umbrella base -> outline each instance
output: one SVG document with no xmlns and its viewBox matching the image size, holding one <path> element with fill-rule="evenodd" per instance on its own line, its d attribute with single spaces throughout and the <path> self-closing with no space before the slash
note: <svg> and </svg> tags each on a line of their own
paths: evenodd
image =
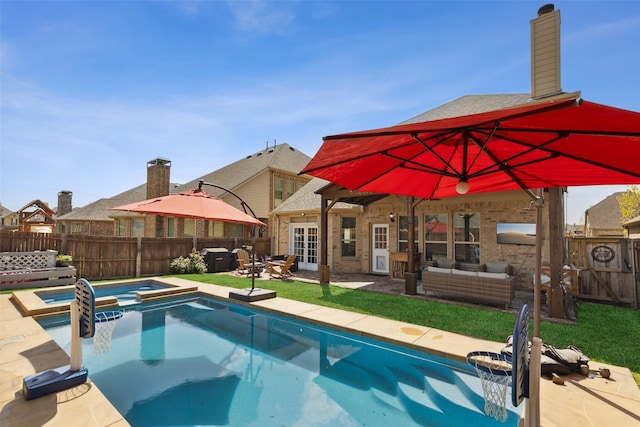
<svg viewBox="0 0 640 427">
<path fill-rule="evenodd" d="M 229 298 L 246 302 L 251 302 L 274 298 L 276 297 L 276 292 L 271 290 L 264 289 L 258 288 L 248 289 L 229 291 Z"/>
</svg>

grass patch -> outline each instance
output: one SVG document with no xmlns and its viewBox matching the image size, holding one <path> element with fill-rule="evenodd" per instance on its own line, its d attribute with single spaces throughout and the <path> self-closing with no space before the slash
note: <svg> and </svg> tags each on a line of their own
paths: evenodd
<svg viewBox="0 0 640 427">
<path fill-rule="evenodd" d="M 502 342 L 512 333 L 516 315 L 486 309 L 461 306 L 401 296 L 293 281 L 289 282 L 277 281 L 257 281 L 255 286 L 275 290 L 279 297 L 381 317 L 439 329 L 488 340 Z M 640 340 L 640 311 L 600 304 L 581 303 L 577 324 L 571 325 L 542 321 L 540 331 L 543 342 L 558 348 L 574 345 L 578 347 L 593 360 L 603 363 L 628 367 L 632 372 L 636 382 L 640 387 L 640 358 L 637 344 Z M 222 274 L 173 276 L 204 283 L 243 289 L 251 287 L 251 279 Z M 529 330 L 534 330 L 531 322 Z"/>
</svg>

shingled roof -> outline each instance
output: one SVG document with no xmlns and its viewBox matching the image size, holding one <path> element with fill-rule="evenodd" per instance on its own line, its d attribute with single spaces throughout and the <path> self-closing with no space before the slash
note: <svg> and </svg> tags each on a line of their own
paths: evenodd
<svg viewBox="0 0 640 427">
<path fill-rule="evenodd" d="M 530 94 L 504 94 L 482 95 L 466 95 L 409 119 L 399 124 L 405 124 L 416 123 L 466 115 L 475 114 L 507 108 L 526 103 L 532 101 Z"/>
<path fill-rule="evenodd" d="M 110 210 L 110 208 L 117 206 L 135 202 L 145 200 L 146 196 L 146 183 L 145 183 L 110 198 L 104 198 L 80 208 L 75 208 L 70 212 L 55 219 L 65 221 L 69 220 L 78 221 L 113 221 L 112 216 L 140 216 L 140 214 L 127 212 L 118 212 Z M 178 185 L 174 183 L 170 185 L 172 189 Z"/>
<path fill-rule="evenodd" d="M 216 184 L 229 189 L 232 191 L 267 169 L 276 170 L 297 174 L 302 168 L 308 164 L 311 158 L 305 154 L 285 143 L 269 147 L 264 149 L 201 177 L 195 179 L 175 188 L 175 192 L 185 191 L 198 188 L 198 184 L 200 180 Z M 206 191 L 211 194 L 219 196 L 224 192 L 216 188 L 207 187 Z"/>
<path fill-rule="evenodd" d="M 330 182 L 320 178 L 314 178 L 272 211 L 277 214 L 280 213 L 317 211 L 319 212 L 321 204 L 321 196 L 315 192 L 326 186 L 331 184 Z M 332 208 L 332 210 L 343 209 L 351 209 L 359 207 L 358 205 L 350 204 L 351 203 L 337 202 Z"/>
</svg>

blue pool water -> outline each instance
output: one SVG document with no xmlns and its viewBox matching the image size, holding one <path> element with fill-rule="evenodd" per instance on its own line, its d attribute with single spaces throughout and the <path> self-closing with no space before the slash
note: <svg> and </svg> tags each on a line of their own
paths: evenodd
<svg viewBox="0 0 640 427">
<path fill-rule="evenodd" d="M 503 424 L 484 414 L 484 399 L 478 377 L 469 365 L 353 335 L 211 298 L 185 298 L 132 306 L 115 325 L 111 342 L 111 351 L 101 355 L 93 354 L 94 338 L 83 340 L 83 358 L 91 379 L 133 427 L 162 425 L 183 426 L 413 426 L 440 426 L 463 425 L 485 426 L 518 425 L 520 409 L 508 405 L 508 420 Z M 39 321 L 57 343 L 68 352 L 70 347 L 70 330 L 67 316 Z"/>
<path fill-rule="evenodd" d="M 95 297 L 114 296 L 118 299 L 119 303 L 123 303 L 135 301 L 137 297 L 136 293 L 142 291 L 156 290 L 166 288 L 169 286 L 150 281 L 136 282 L 126 284 L 108 285 L 102 285 L 94 286 Z M 42 292 L 37 292 L 38 296 L 47 304 L 55 304 L 65 302 L 69 302 L 74 299 L 75 293 L 75 288 L 70 290 L 58 290 Z"/>
</svg>

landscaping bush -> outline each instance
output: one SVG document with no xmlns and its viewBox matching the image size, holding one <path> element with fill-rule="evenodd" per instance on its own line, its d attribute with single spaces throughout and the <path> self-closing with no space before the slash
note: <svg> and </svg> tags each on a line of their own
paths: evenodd
<svg viewBox="0 0 640 427">
<path fill-rule="evenodd" d="M 202 256 L 198 252 L 193 252 L 187 256 L 189 257 L 180 257 L 173 260 L 170 265 L 171 272 L 175 274 L 201 274 L 207 272 L 207 267 Z"/>
</svg>

